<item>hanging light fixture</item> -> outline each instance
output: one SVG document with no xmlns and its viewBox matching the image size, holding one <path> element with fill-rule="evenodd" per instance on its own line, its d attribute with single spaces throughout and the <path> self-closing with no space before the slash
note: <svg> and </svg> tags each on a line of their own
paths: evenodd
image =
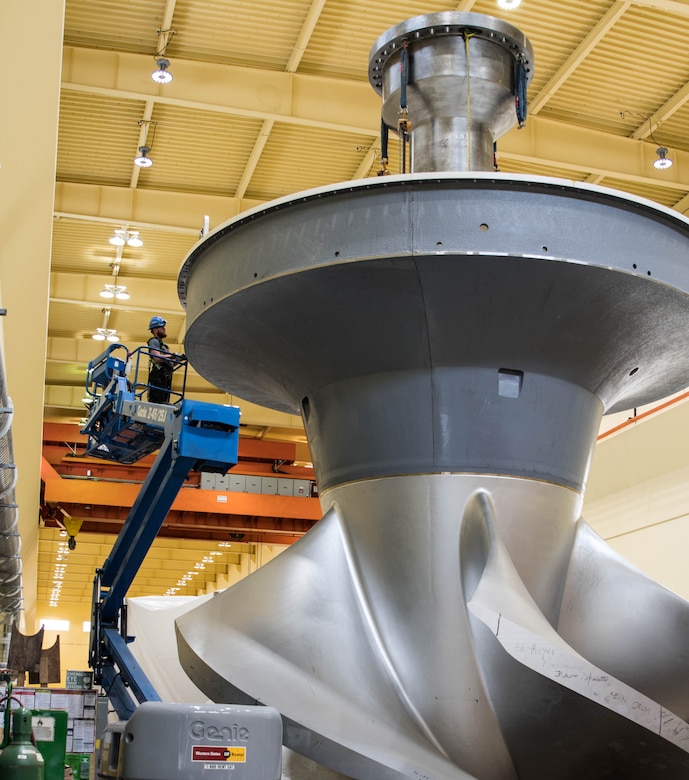
<svg viewBox="0 0 689 780">
<path fill-rule="evenodd" d="M 512 10 L 516 8 L 521 4 L 521 0 L 497 0 L 497 3 L 500 8 L 507 10 Z"/>
<path fill-rule="evenodd" d="M 139 235 L 139 231 L 130 231 L 126 229 L 116 229 L 113 236 L 109 239 L 109 243 L 115 246 L 122 246 L 126 245 L 134 247 L 139 247 L 143 246 L 143 242 Z"/>
<path fill-rule="evenodd" d="M 656 149 L 657 158 L 654 162 L 653 165 L 655 168 L 661 170 L 670 168 L 673 164 L 672 159 L 667 156 L 669 150 L 665 147 L 661 146 Z"/>
<path fill-rule="evenodd" d="M 100 327 L 96 329 L 96 332 L 92 335 L 92 339 L 99 341 L 118 342 L 118 337 L 115 329 L 102 328 Z"/>
<path fill-rule="evenodd" d="M 101 297 L 109 300 L 116 299 L 122 301 L 130 299 L 130 295 L 127 291 L 126 285 L 119 284 L 118 279 L 125 244 L 130 246 L 139 247 L 143 245 L 143 241 L 140 239 L 138 231 L 130 231 L 126 229 L 115 230 L 115 234 L 109 241 L 116 245 L 116 259 L 109 265 L 112 269 L 112 281 L 105 284 L 103 289 L 100 293 Z M 103 327 L 107 327 L 107 321 L 103 323 Z"/>
<path fill-rule="evenodd" d="M 658 142 L 654 136 L 653 129 L 654 131 L 653 121 L 651 117 L 644 117 L 648 122 L 648 135 L 653 143 L 658 144 L 656 151 L 657 158 L 653 162 L 654 169 L 663 170 L 670 168 L 673 164 L 673 160 L 667 156 L 669 151 L 668 148 Z M 658 129 L 658 124 L 655 129 Z M 624 118 L 624 113 L 622 115 Z"/>
<path fill-rule="evenodd" d="M 131 297 L 126 291 L 126 286 L 114 284 L 104 284 L 104 290 L 100 292 L 100 296 L 106 299 L 111 299 L 115 298 L 119 300 L 127 300 Z"/>
<path fill-rule="evenodd" d="M 153 165 L 153 161 L 147 156 L 151 149 L 147 146 L 140 146 L 138 149 L 139 155 L 134 158 L 134 163 L 138 166 L 144 168 L 150 167 Z"/>
<path fill-rule="evenodd" d="M 99 341 L 117 342 L 119 338 L 116 330 L 108 327 L 111 311 L 109 307 L 102 310 L 103 312 L 103 323 L 101 327 L 98 327 L 92 336 L 92 339 Z"/>
<path fill-rule="evenodd" d="M 157 66 L 157 70 L 151 73 L 151 78 L 156 82 L 160 84 L 169 84 L 173 79 L 173 75 L 168 70 L 170 64 L 169 60 L 163 57 L 161 57 L 156 60 Z"/>
<path fill-rule="evenodd" d="M 169 84 L 173 79 L 173 75 L 169 72 L 170 62 L 166 56 L 166 50 L 172 38 L 177 34 L 178 30 L 168 29 L 157 29 L 158 41 L 158 46 L 154 58 L 156 61 L 157 69 L 151 74 L 151 78 L 156 82 L 160 84 Z"/>
<path fill-rule="evenodd" d="M 149 118 L 144 118 L 136 122 L 140 129 L 138 143 L 138 154 L 134 159 L 134 163 L 141 168 L 147 168 L 153 166 L 153 160 L 148 156 L 152 149 L 157 122 Z"/>
</svg>

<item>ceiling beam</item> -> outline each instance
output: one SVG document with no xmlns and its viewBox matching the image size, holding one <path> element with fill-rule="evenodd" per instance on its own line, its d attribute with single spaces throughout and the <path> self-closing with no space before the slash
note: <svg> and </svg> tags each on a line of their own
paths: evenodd
<svg viewBox="0 0 689 780">
<path fill-rule="evenodd" d="M 378 139 L 371 144 L 353 177 L 353 180 L 356 180 L 367 177 L 378 156 L 380 149 L 380 143 Z"/>
<path fill-rule="evenodd" d="M 165 93 L 151 80 L 142 77 L 148 70 L 148 58 L 142 55 L 65 46 L 63 52 L 62 89 L 125 100 L 146 101 L 153 98 L 157 103 L 191 109 L 212 111 L 262 120 L 268 119 L 319 128 L 351 132 L 363 135 L 378 135 L 380 120 L 380 99 L 367 82 L 259 69 L 196 61 L 178 60 L 175 65 L 176 79 L 165 87 Z"/>
<path fill-rule="evenodd" d="M 662 106 L 643 122 L 630 137 L 640 141 L 649 138 L 653 139 L 653 134 L 663 122 L 668 119 L 689 100 L 689 83 L 687 83 Z M 672 0 L 633 0 L 633 5 L 666 11 L 689 19 L 689 7 L 684 3 L 676 2 Z M 684 198 L 673 207 L 683 213 L 689 208 L 689 203 Z"/>
<path fill-rule="evenodd" d="M 673 208 L 681 213 L 687 213 L 689 210 L 689 194 L 687 194 L 676 203 L 673 206 Z"/>
<path fill-rule="evenodd" d="M 170 511 L 205 513 L 216 515 L 228 515 L 309 520 L 314 521 L 320 519 L 322 512 L 317 498 L 270 495 L 228 491 L 218 492 L 210 490 L 193 489 L 180 491 L 174 501 Z M 126 507 L 132 507 L 140 490 L 140 485 L 124 483 L 96 482 L 89 480 L 46 479 L 44 483 L 44 500 L 49 503 Z M 220 500 L 219 495 L 225 496 L 227 500 Z"/>
<path fill-rule="evenodd" d="M 152 121 L 152 116 L 154 105 L 154 101 L 150 99 L 146 101 L 143 116 L 139 123 L 140 129 L 135 156 L 138 156 L 138 150 L 145 146 L 151 147 L 147 140 L 151 129 Z M 130 179 L 130 188 L 134 189 L 137 187 L 140 173 L 142 168 L 134 162 L 132 164 L 132 171 Z"/>
<path fill-rule="evenodd" d="M 259 200 L 166 191 L 66 182 L 57 182 L 55 188 L 54 217 L 58 219 L 73 219 L 97 222 L 120 227 L 124 225 L 136 229 L 152 229 L 189 235 L 199 236 L 205 214 L 209 216 L 212 228 L 237 215 L 264 202 Z"/>
<path fill-rule="evenodd" d="M 313 0 L 305 21 L 302 27 L 296 43 L 292 51 L 285 70 L 289 73 L 296 72 L 326 1 L 327 0 Z M 263 123 L 243 171 L 242 177 L 235 192 L 235 197 L 242 198 L 246 192 L 275 123 L 274 119 L 265 119 Z"/>
<path fill-rule="evenodd" d="M 275 123 L 273 119 L 265 119 L 263 123 L 243 171 L 242 176 L 235 192 L 235 197 L 240 199 L 243 198 L 250 183 L 264 149 L 271 132 Z"/>
<path fill-rule="evenodd" d="M 529 101 L 529 112 L 536 115 L 584 59 L 631 6 L 639 6 L 663 10 L 683 16 L 689 17 L 689 6 L 678 2 L 665 2 L 661 0 L 618 0 L 608 10 L 586 37 L 549 80 L 536 97 Z M 646 122 L 631 136 L 637 140 L 645 138 L 689 99 L 689 83 L 651 117 L 651 126 Z"/>
<path fill-rule="evenodd" d="M 592 175 L 600 177 L 600 181 L 611 178 L 654 187 L 660 186 L 676 191 L 678 195 L 689 193 L 689 168 L 685 171 L 684 166 L 689 166 L 689 152 L 673 151 L 673 158 L 677 165 L 662 171 L 655 170 L 653 163 L 656 158 L 655 145 L 624 137 L 559 122 L 538 116 L 531 119 L 524 128 L 512 130 L 498 142 L 498 152 L 500 157 L 529 163 L 568 169 L 588 177 Z"/>
<path fill-rule="evenodd" d="M 107 308 L 111 310 L 118 310 L 130 312 L 140 312 L 146 314 L 150 314 L 151 306 L 137 306 L 126 303 L 119 304 L 111 303 L 106 304 L 102 301 L 91 301 L 84 299 L 71 299 L 55 297 L 50 297 L 48 301 L 52 304 L 65 304 L 78 306 L 84 308 L 97 309 L 101 310 Z M 154 310 L 161 315 L 167 315 L 167 317 L 185 315 L 179 308 L 173 309 L 167 309 L 159 306 Z"/>
<path fill-rule="evenodd" d="M 312 0 L 309 10 L 285 69 L 288 72 L 296 72 L 305 52 L 321 13 L 327 0 Z"/>
<path fill-rule="evenodd" d="M 631 137 L 635 139 L 645 139 L 653 136 L 653 132 L 657 130 L 659 126 L 684 105 L 689 99 L 689 82 L 679 90 L 662 106 L 643 122 L 632 135 Z"/>
<path fill-rule="evenodd" d="M 101 224 L 107 224 L 120 225 L 124 220 L 103 216 L 93 216 L 81 213 L 74 213 L 55 211 L 53 213 L 54 219 L 58 220 L 62 219 L 91 222 L 95 222 Z M 199 231 L 192 228 L 187 228 L 171 225 L 156 224 L 148 222 L 137 222 L 129 220 L 124 229 L 134 228 L 151 229 L 166 232 L 178 233 L 188 235 L 198 235 Z"/>
<path fill-rule="evenodd" d="M 167 47 L 171 39 L 176 33 L 171 27 L 177 0 L 166 0 L 166 3 L 161 24 L 161 28 L 158 31 L 158 40 L 156 56 L 165 56 Z"/>
<path fill-rule="evenodd" d="M 188 94 L 180 90 L 177 97 L 156 97 L 156 102 L 315 127 L 321 127 L 378 138 L 380 117 L 379 99 L 365 82 L 211 64 L 185 62 L 178 65 L 190 70 L 181 81 L 202 87 Z M 579 172 L 674 188 L 683 194 L 689 191 L 689 152 L 678 151 L 674 156 L 676 164 L 670 171 L 657 172 L 652 166 L 656 148 L 637 140 L 533 116 L 522 130 L 513 129 L 499 140 L 499 150 L 502 157 Z M 64 88 L 124 99 L 145 100 L 149 98 L 140 74 L 143 67 L 140 56 L 66 47 Z"/>
</svg>

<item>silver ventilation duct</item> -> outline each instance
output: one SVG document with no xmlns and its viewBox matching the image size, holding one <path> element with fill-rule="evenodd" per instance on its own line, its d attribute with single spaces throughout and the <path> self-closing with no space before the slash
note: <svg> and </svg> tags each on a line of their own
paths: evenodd
<svg viewBox="0 0 689 780">
<path fill-rule="evenodd" d="M 8 394 L 1 355 L 0 356 L 0 630 L 3 636 L 7 636 L 22 606 L 21 549 L 20 535 L 18 528 L 18 507 L 15 500 L 15 489 L 17 477 L 17 471 L 13 453 L 11 428 L 13 416 L 13 406 Z"/>
<path fill-rule="evenodd" d="M 479 778 L 483 780 L 677 779 L 689 773 L 689 605 L 621 560 L 580 518 L 584 489 L 602 414 L 651 402 L 689 385 L 689 220 L 656 204 L 612 190 L 554 179 L 492 173 L 492 140 L 525 116 L 525 83 L 533 67 L 528 42 L 506 23 L 473 13 L 420 16 L 386 32 L 373 47 L 370 76 L 383 95 L 386 126 L 400 109 L 400 133 L 410 135 L 414 172 L 322 188 L 277 201 L 232 220 L 205 237 L 187 257 L 178 285 L 189 318 L 185 350 L 196 369 L 215 385 L 256 403 L 303 416 L 325 516 L 304 538 L 264 568 L 176 621 L 180 659 L 191 679 L 217 702 L 265 702 L 283 713 L 285 745 L 354 778 Z M 400 47 L 405 51 L 407 82 L 402 82 Z"/>
</svg>

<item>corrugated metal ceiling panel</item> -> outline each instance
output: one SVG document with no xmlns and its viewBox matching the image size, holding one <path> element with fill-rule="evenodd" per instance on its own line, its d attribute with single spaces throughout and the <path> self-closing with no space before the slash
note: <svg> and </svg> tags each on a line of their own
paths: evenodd
<svg viewBox="0 0 689 780">
<path fill-rule="evenodd" d="M 129 186 L 139 133 L 138 121 L 143 117 L 144 102 L 120 99 L 63 90 L 61 94 L 57 162 L 57 179 L 63 181 Z"/>
<path fill-rule="evenodd" d="M 263 121 L 238 116 L 158 104 L 153 112 L 152 119 L 156 124 L 149 131 L 148 142 L 151 147 L 150 157 L 154 162 L 153 166 L 141 171 L 138 184 L 140 188 L 221 195 L 234 195 Z"/>
<path fill-rule="evenodd" d="M 127 303 L 108 305 L 91 302 L 89 306 L 84 306 L 77 302 L 52 301 L 49 310 L 49 331 L 52 337 L 67 337 L 75 334 L 78 339 L 90 339 L 98 326 L 116 329 L 121 340 L 132 348 L 138 344 L 144 344 L 150 336 L 147 327 L 150 316 L 157 312 L 142 312 L 139 307 L 132 309 L 128 308 Z M 174 335 L 184 327 L 185 314 L 181 307 L 178 314 L 166 313 L 165 317 L 169 334 L 168 341 L 174 344 Z M 92 355 L 97 356 L 104 347 L 100 347 Z M 105 314 L 108 309 L 111 315 Z"/>
<path fill-rule="evenodd" d="M 179 32 L 171 40 L 166 54 L 171 58 L 179 57 L 284 70 L 310 7 L 310 0 L 263 0 L 259 3 L 249 3 L 236 0 L 177 0 L 172 26 Z"/>
<path fill-rule="evenodd" d="M 686 57 L 686 34 L 677 24 L 677 19 L 670 15 L 659 18 L 657 13 L 651 15 L 649 9 L 632 7 L 616 24 L 551 99 L 543 111 L 544 115 L 629 136 L 683 86 L 689 78 L 689 64 Z M 685 140 L 683 148 L 689 148 L 689 141 Z"/>
<path fill-rule="evenodd" d="M 111 275 L 111 264 L 117 259 L 117 249 L 108 242 L 116 226 L 104 223 L 66 219 L 56 219 L 53 228 L 53 242 L 52 271 Z M 198 237 L 184 233 L 177 233 L 149 228 L 141 228 L 139 234 L 144 243 L 142 247 L 123 247 L 120 264 L 122 277 L 153 277 L 163 279 L 176 280 L 179 269 Z"/>
<path fill-rule="evenodd" d="M 115 247 L 109 244 L 108 240 L 113 234 L 113 225 L 102 223 L 63 219 L 55 219 L 53 223 L 52 252 L 51 270 L 66 271 L 80 273 L 109 273 L 110 264 L 115 260 Z"/>
<path fill-rule="evenodd" d="M 565 179 L 579 182 L 585 181 L 587 177 L 579 171 L 567 168 L 559 168 L 551 166 L 532 163 L 506 158 L 502 158 L 498 153 L 498 164 L 500 172 L 505 173 L 514 173 L 533 176 L 547 176 Z"/>
<path fill-rule="evenodd" d="M 680 199 L 681 193 L 676 194 L 659 184 L 655 187 L 647 183 L 643 183 L 626 180 L 622 180 L 609 177 L 600 182 L 601 185 L 617 189 L 629 194 L 653 200 L 655 202 L 670 208 Z"/>
<path fill-rule="evenodd" d="M 653 133 L 653 137 L 648 140 L 658 144 L 677 149 L 686 149 L 689 142 L 689 100 L 664 121 L 658 127 Z"/>
<path fill-rule="evenodd" d="M 371 137 L 306 127 L 298 128 L 292 125 L 276 123 L 270 136 L 247 191 L 247 198 L 270 199 L 307 189 L 350 179 L 364 159 L 371 145 Z"/>
<path fill-rule="evenodd" d="M 64 40 L 65 44 L 133 52 L 150 51 L 151 55 L 155 54 L 158 35 L 166 5 L 166 0 L 136 0 L 136 2 L 122 2 L 122 0 L 66 0 Z"/>
<path fill-rule="evenodd" d="M 408 18 L 422 14 L 457 9 L 457 2 L 423 2 L 415 0 L 403 4 L 386 2 L 386 0 L 328 0 L 320 16 L 318 24 L 305 51 L 299 70 L 304 73 L 367 80 L 369 51 L 378 37 L 392 26 Z"/>
<path fill-rule="evenodd" d="M 537 3 L 526 2 L 510 13 L 500 12 L 492 0 L 475 3 L 474 11 L 503 18 L 523 32 L 529 40 L 534 50 L 535 58 L 535 72 L 529 91 L 532 96 L 538 94 L 552 76 L 575 50 L 613 3 L 609 0 L 588 0 L 584 2 L 577 0 L 547 0 Z"/>
</svg>

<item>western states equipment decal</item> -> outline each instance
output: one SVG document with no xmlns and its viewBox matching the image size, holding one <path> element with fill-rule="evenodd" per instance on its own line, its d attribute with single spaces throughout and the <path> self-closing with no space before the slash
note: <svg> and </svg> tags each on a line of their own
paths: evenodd
<svg viewBox="0 0 689 780">
<path fill-rule="evenodd" d="M 246 747 L 241 747 L 197 745 L 192 745 L 191 761 L 202 762 L 242 763 L 246 763 Z"/>
</svg>

